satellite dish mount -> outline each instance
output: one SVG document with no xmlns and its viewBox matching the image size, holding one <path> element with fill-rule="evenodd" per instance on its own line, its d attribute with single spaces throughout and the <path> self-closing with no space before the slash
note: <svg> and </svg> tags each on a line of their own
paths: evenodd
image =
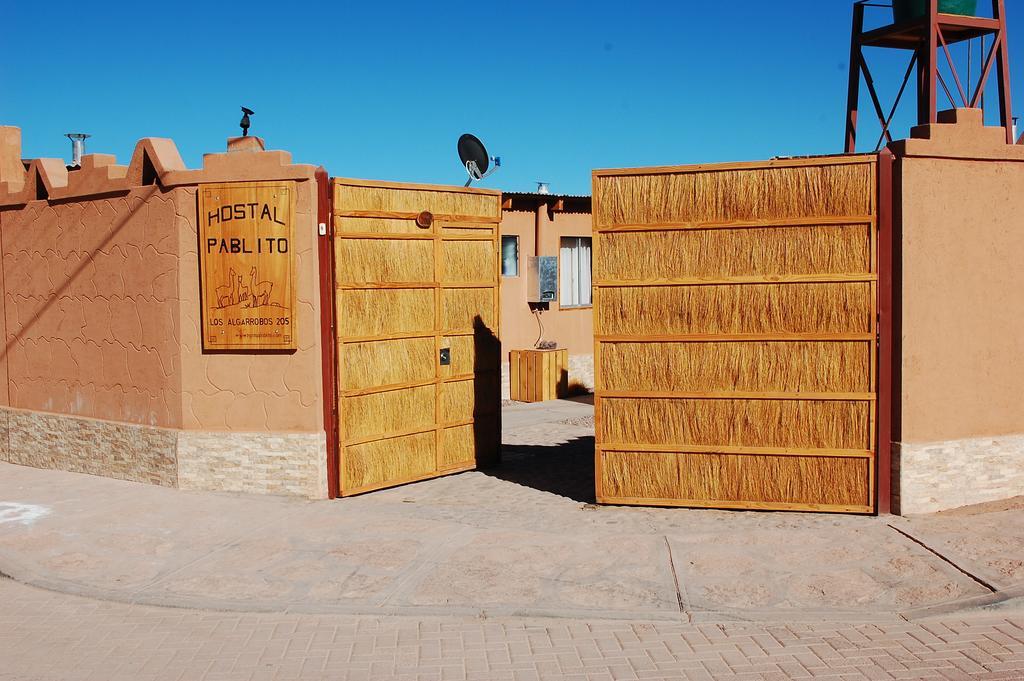
<svg viewBox="0 0 1024 681">
<path fill-rule="evenodd" d="M 481 141 L 473 135 L 468 133 L 462 135 L 458 141 L 458 150 L 461 161 L 468 174 L 469 178 L 464 186 L 469 187 L 473 182 L 482 180 L 494 173 L 501 165 L 501 157 L 490 157 Z"/>
</svg>

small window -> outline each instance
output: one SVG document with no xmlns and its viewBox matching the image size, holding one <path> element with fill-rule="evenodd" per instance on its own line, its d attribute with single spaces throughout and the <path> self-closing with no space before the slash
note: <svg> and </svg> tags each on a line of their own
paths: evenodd
<svg viewBox="0 0 1024 681">
<path fill-rule="evenodd" d="M 503 235 L 501 238 L 501 275 L 507 277 L 515 277 L 519 276 L 519 240 L 518 236 L 512 235 Z"/>
<path fill-rule="evenodd" d="M 592 305 L 591 276 L 591 250 L 592 242 L 591 238 L 582 238 L 573 237 L 560 239 L 560 286 L 561 290 L 560 307 L 583 307 Z"/>
</svg>

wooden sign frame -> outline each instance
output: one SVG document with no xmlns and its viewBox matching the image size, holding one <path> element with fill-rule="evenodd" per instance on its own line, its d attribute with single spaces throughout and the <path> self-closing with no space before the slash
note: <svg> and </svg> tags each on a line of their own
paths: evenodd
<svg viewBox="0 0 1024 681">
<path fill-rule="evenodd" d="M 295 225 L 296 183 L 292 181 L 217 183 L 199 185 L 197 195 L 198 212 L 197 223 L 201 292 L 203 350 L 246 351 L 297 349 L 295 308 Z"/>
</svg>

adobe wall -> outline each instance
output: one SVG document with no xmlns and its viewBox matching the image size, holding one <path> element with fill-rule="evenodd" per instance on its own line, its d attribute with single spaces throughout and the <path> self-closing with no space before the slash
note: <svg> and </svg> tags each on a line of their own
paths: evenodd
<svg viewBox="0 0 1024 681">
<path fill-rule="evenodd" d="M 503 399 L 509 398 L 509 352 L 514 349 L 533 348 L 538 336 L 537 320 L 526 301 L 526 257 L 534 255 L 536 212 L 505 210 L 499 232 L 503 235 L 517 235 L 519 239 L 520 262 L 519 277 L 501 277 L 502 381 Z M 593 307 L 563 309 L 556 301 L 542 315 L 545 339 L 555 341 L 569 352 L 569 385 L 593 391 Z M 592 222 L 590 213 L 549 212 L 541 210 L 541 255 L 559 256 L 560 238 L 572 236 L 592 237 Z"/>
<path fill-rule="evenodd" d="M 121 196 L 55 203 L 32 201 L 22 209 L 0 211 L 0 232 L 2 236 L 7 389 L 3 396 L 5 406 L 164 427 L 182 426 L 178 319 L 174 313 L 180 302 L 177 222 L 174 194 L 182 190 L 161 191 L 156 187 L 138 187 Z"/>
<path fill-rule="evenodd" d="M 165 431 L 141 427 L 178 428 L 182 424 L 178 320 L 178 245 L 173 194 L 153 186 L 136 188 L 123 195 L 53 203 L 43 200 L 0 211 L 3 285 L 4 353 L 3 419 L 6 427 L 6 460 L 16 463 L 99 474 L 166 485 L 176 484 L 173 438 Z M 104 426 L 94 418 L 126 424 Z M 63 420 L 54 414 L 86 418 Z"/>
<path fill-rule="evenodd" d="M 901 334 L 898 340 L 900 376 L 894 458 L 894 486 L 902 513 L 927 512 L 1024 494 L 1024 401 L 1020 398 L 1024 377 L 1024 273 L 1020 263 L 1024 247 L 1024 147 L 1006 145 L 1003 128 L 984 128 L 978 109 L 943 113 L 939 124 L 915 129 L 914 138 L 895 145 L 898 216 L 902 231 L 898 260 L 901 271 Z"/>
<path fill-rule="evenodd" d="M 9 161 L 20 156 L 20 136 L 15 128 L 0 128 L 0 239 L 5 349 L 0 358 L 0 460 L 189 488 L 326 496 L 326 443 L 323 430 L 314 167 L 292 165 L 287 154 L 256 149 L 206 156 L 202 170 L 187 170 L 170 140 L 141 140 L 129 166 L 117 166 L 111 155 L 85 155 L 81 169 L 68 171 L 59 159 L 40 159 L 16 166 Z M 203 353 L 200 332 L 199 271 L 196 224 L 198 184 L 248 180 L 296 180 L 298 190 L 295 234 L 298 350 L 292 353 Z"/>
</svg>

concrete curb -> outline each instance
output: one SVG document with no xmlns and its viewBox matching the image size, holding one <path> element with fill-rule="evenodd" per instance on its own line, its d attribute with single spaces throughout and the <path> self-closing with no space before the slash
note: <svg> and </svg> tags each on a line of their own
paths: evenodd
<svg viewBox="0 0 1024 681">
<path fill-rule="evenodd" d="M 182 596 L 169 597 L 123 590 L 113 590 L 63 579 L 52 575 L 43 575 L 6 556 L 0 556 L 0 576 L 34 588 L 91 599 L 126 604 L 198 611 L 254 613 L 363 616 L 368 617 L 442 617 L 482 619 L 512 619 L 658 622 L 686 624 L 748 623 L 825 623 L 829 622 L 870 623 L 926 620 L 953 614 L 967 615 L 1002 610 L 1024 609 L 1024 585 L 994 593 L 964 598 L 902 611 L 751 609 L 691 610 L 680 612 L 585 609 L 558 609 L 505 607 L 423 606 L 324 605 L 276 600 L 237 600 Z"/>
<path fill-rule="evenodd" d="M 1024 607 L 1024 585 L 1022 585 L 982 595 L 907 610 L 900 613 L 901 617 L 909 621 L 928 619 L 935 617 L 958 613 L 1006 608 Z"/>
</svg>

